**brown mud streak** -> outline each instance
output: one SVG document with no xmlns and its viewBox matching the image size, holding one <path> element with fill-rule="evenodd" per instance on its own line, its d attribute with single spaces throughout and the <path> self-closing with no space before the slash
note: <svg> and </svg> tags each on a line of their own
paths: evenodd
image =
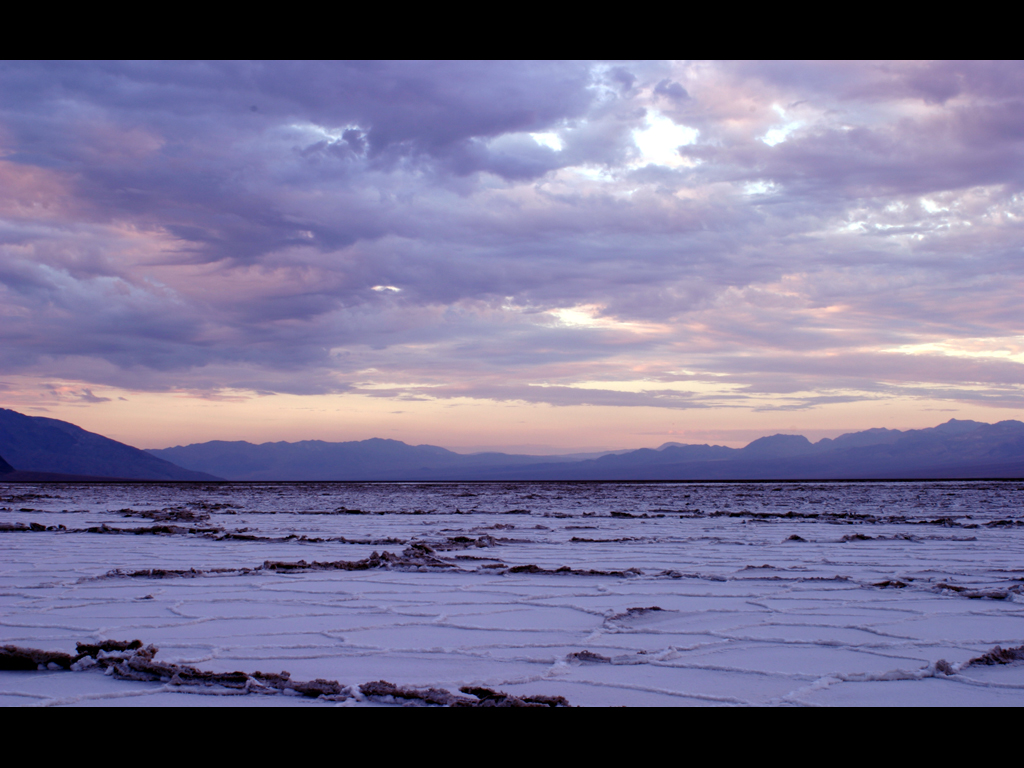
<svg viewBox="0 0 1024 768">
<path fill-rule="evenodd" d="M 6 533 L 9 532 L 31 532 L 54 531 L 66 531 L 65 525 L 48 526 L 38 523 L 33 522 L 28 524 L 22 523 L 0 523 L 0 532 Z"/>
<path fill-rule="evenodd" d="M 143 648 L 140 640 L 132 641 L 108 641 L 98 644 L 78 643 L 76 655 L 7 645 L 0 647 L 0 670 L 36 670 L 48 667 L 52 664 L 64 669 L 70 669 L 72 665 L 86 657 L 97 657 L 100 651 L 113 652 L 133 651 Z"/>
<path fill-rule="evenodd" d="M 566 698 L 559 696 L 517 696 L 484 687 L 462 686 L 459 691 L 469 696 L 461 696 L 439 688 L 419 688 L 403 687 L 381 680 L 360 685 L 360 691 L 367 699 L 385 702 L 403 700 L 408 703 L 422 703 L 428 705 L 455 707 L 566 707 L 570 706 Z"/>
<path fill-rule="evenodd" d="M 974 666 L 987 666 L 1011 664 L 1017 662 L 1024 662 L 1024 645 L 1014 648 L 1010 648 L 1004 649 L 997 645 L 989 652 L 979 657 L 972 659 L 965 664 L 963 668 Z"/>
<path fill-rule="evenodd" d="M 624 578 L 642 575 L 642 571 L 636 568 L 630 568 L 623 571 L 606 571 L 591 569 L 576 569 L 566 566 L 551 570 L 542 568 L 534 564 L 527 564 L 508 568 L 502 573 L 507 574 L 518 574 L 522 573 L 533 574 L 568 575 L 610 576 Z"/>
<path fill-rule="evenodd" d="M 645 539 L 637 537 L 623 537 L 607 539 L 600 539 L 580 537 L 573 536 L 570 540 L 570 542 L 577 543 L 621 543 L 639 541 L 645 541 Z"/>
<path fill-rule="evenodd" d="M 190 666 L 154 661 L 158 650 L 154 645 L 144 646 L 140 640 L 126 641 L 108 641 L 96 644 L 78 643 L 76 655 L 7 645 L 0 647 L 0 670 L 25 671 L 62 669 L 76 672 L 96 667 L 117 679 L 161 683 L 174 686 L 220 687 L 234 690 L 241 694 L 287 694 L 342 702 L 354 695 L 350 688 L 332 680 L 293 681 L 289 672 L 271 673 L 238 671 L 221 673 L 203 671 Z M 408 703 L 420 702 L 424 704 L 454 707 L 569 707 L 569 703 L 564 697 L 543 695 L 519 696 L 479 686 L 465 686 L 460 689 L 462 696 L 437 688 L 424 689 L 398 686 L 386 681 L 377 681 L 360 685 L 360 692 L 369 700 L 404 700 Z"/>
<path fill-rule="evenodd" d="M 297 562 L 265 561 L 261 569 L 280 572 L 304 572 L 322 570 L 338 570 L 353 571 L 380 568 L 410 568 L 453 569 L 458 566 L 434 556 L 434 551 L 430 546 L 420 543 L 413 543 L 404 550 L 401 555 L 395 555 L 388 552 L 379 553 L 375 551 L 368 557 L 360 561 L 307 562 L 303 560 Z"/>
<path fill-rule="evenodd" d="M 1024 588 L 1014 585 L 1006 589 L 1000 589 L 996 588 L 988 589 L 973 589 L 960 585 L 952 584 L 945 582 L 939 582 L 934 585 L 934 590 L 942 592 L 951 592 L 959 596 L 971 599 L 986 599 L 1003 600 L 1008 599 L 1011 593 L 1015 593 L 1019 594 L 1024 593 Z"/>
<path fill-rule="evenodd" d="M 169 535 L 192 536 L 220 541 L 230 540 L 278 543 L 293 541 L 308 543 L 336 542 L 346 544 L 385 546 L 406 544 L 405 540 L 390 537 L 377 539 L 347 539 L 343 537 L 320 538 L 293 534 L 281 537 L 264 536 L 247 533 L 247 529 L 228 531 L 219 526 L 191 527 L 171 524 L 167 522 L 201 522 L 209 518 L 208 514 L 196 514 L 186 510 L 137 511 L 129 509 L 117 511 L 126 517 L 141 517 L 163 523 L 158 525 L 121 528 L 103 523 L 97 526 L 68 529 L 63 525 L 48 526 L 38 523 L 0 523 L 0 533 L 56 531 L 108 535 Z M 486 535 L 473 545 L 479 547 L 492 546 L 498 541 Z"/>
<path fill-rule="evenodd" d="M 243 568 L 181 569 L 144 569 L 133 571 L 127 571 L 119 569 L 114 569 L 99 577 L 89 577 L 99 579 L 122 578 L 152 578 L 156 579 L 175 578 L 196 578 L 208 575 L 245 575 L 259 570 L 259 568 L 252 569 L 243 567 Z"/>
<path fill-rule="evenodd" d="M 208 575 L 246 575 L 264 571 L 283 573 L 302 573 L 318 571 L 362 571 L 374 569 L 419 570 L 459 570 L 459 565 L 435 556 L 433 548 L 421 543 L 413 543 L 399 555 L 386 552 L 374 552 L 367 558 L 356 561 L 266 561 L 260 566 L 254 568 L 168 569 L 144 569 L 132 571 L 114 569 L 99 577 L 88 577 L 99 579 L 126 578 L 195 578 Z M 628 578 L 643 575 L 642 570 L 635 568 L 630 568 L 623 571 L 609 571 L 590 569 L 576 569 L 566 566 L 550 570 L 531 564 L 522 565 L 505 568 L 503 563 L 482 566 L 487 569 L 504 569 L 497 572 L 504 574 L 542 574 L 562 576 L 566 575 Z"/>
<path fill-rule="evenodd" d="M 306 682 L 292 681 L 288 672 L 274 673 L 255 672 L 251 674 L 239 671 L 224 673 L 206 672 L 190 666 L 154 661 L 158 649 L 151 645 L 143 647 L 140 640 L 129 641 L 107 641 L 97 644 L 77 643 L 77 655 L 11 646 L 0 647 L 0 670 L 19 670 L 62 669 L 76 671 L 97 667 L 118 679 L 146 682 L 156 682 L 177 686 L 216 686 L 237 690 L 241 693 L 266 693 L 273 694 L 287 692 L 308 697 L 340 701 L 352 697 L 352 691 L 336 681 L 318 679 Z"/>
<path fill-rule="evenodd" d="M 200 528 L 189 528 L 173 525 L 156 525 L 147 527 L 117 528 L 104 524 L 83 529 L 74 529 L 69 532 L 76 533 L 109 534 L 120 535 L 197 535 L 209 537 L 225 533 L 223 529 L 218 527 Z"/>
<path fill-rule="evenodd" d="M 67 670 L 78 659 L 66 653 L 46 651 L 9 645 L 0 646 L 0 670 L 7 671 L 32 671 L 42 669 L 53 669 L 50 665 Z"/>
<path fill-rule="evenodd" d="M 187 509 L 171 507 L 159 510 L 135 510 L 127 507 L 116 512 L 126 517 L 138 517 L 152 520 L 156 522 L 204 522 L 210 519 L 209 511 L 195 511 Z"/>
<path fill-rule="evenodd" d="M 587 650 L 570 653 L 567 657 L 568 661 L 572 662 L 594 664 L 612 664 L 612 659 L 606 656 Z"/>
<path fill-rule="evenodd" d="M 622 622 L 641 617 L 654 612 L 662 612 L 665 610 L 658 606 L 650 606 L 648 607 L 633 607 L 627 608 L 624 612 L 611 615 L 606 620 L 606 622 Z"/>
<path fill-rule="evenodd" d="M 499 540 L 494 537 L 486 534 L 479 536 L 476 540 L 471 537 L 463 536 L 449 537 L 445 541 L 433 544 L 433 549 L 443 551 L 462 550 L 472 548 L 484 548 L 498 546 Z"/>
</svg>

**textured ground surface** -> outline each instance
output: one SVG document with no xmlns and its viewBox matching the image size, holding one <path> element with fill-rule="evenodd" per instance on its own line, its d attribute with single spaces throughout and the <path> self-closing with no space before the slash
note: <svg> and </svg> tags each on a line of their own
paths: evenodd
<svg viewBox="0 0 1024 768">
<path fill-rule="evenodd" d="M 0 645 L 74 653 L 76 643 L 139 639 L 160 649 L 155 661 L 208 672 L 289 673 L 292 681 L 336 680 L 344 693 L 327 700 L 294 695 L 296 690 L 251 682 L 241 687 L 164 678 L 127 679 L 128 657 L 79 670 L 0 671 L 0 704 L 185 705 L 352 705 L 427 702 L 359 686 L 384 679 L 407 691 L 484 686 L 516 696 L 561 696 L 578 705 L 1024 705 L 1024 665 L 1011 653 L 990 660 L 1010 663 L 967 663 L 994 649 L 1024 646 L 1024 486 L 1019 482 L 694 484 L 578 484 L 12 485 L 0 487 Z"/>
</svg>

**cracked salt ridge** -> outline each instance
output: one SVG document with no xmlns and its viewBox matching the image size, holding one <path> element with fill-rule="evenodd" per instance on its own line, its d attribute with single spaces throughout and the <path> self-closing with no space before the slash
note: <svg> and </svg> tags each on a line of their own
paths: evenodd
<svg viewBox="0 0 1024 768">
<path fill-rule="evenodd" d="M 159 649 L 151 645 L 143 647 L 142 641 L 106 641 L 96 644 L 78 643 L 76 655 L 10 646 L 0 646 L 0 671 L 52 671 L 63 670 L 79 672 L 95 668 L 116 679 L 140 682 L 159 682 L 171 687 L 222 688 L 236 694 L 281 694 L 334 702 L 344 701 L 355 696 L 351 688 L 330 680 L 294 681 L 289 673 L 238 672 L 220 673 L 202 671 L 193 667 L 154 661 Z M 462 686 L 460 696 L 438 688 L 421 689 L 397 686 L 385 681 L 361 684 L 358 689 L 366 698 L 383 703 L 405 702 L 454 707 L 566 707 L 570 705 L 564 697 L 539 695 L 521 697 L 480 686 Z"/>
<path fill-rule="evenodd" d="M 425 543 L 414 542 L 399 555 L 374 552 L 367 558 L 357 561 L 308 562 L 301 560 L 296 562 L 266 561 L 260 566 L 253 568 L 197 570 L 193 568 L 188 570 L 145 569 L 133 571 L 112 570 L 97 578 L 105 579 L 120 578 L 166 578 L 181 577 L 192 578 L 206 575 L 247 574 L 262 570 L 275 572 L 302 573 L 317 571 L 362 571 L 374 569 L 431 570 L 457 570 L 459 565 L 434 556 L 435 550 Z M 502 563 L 481 566 L 501 574 L 539 574 L 628 577 L 642 575 L 642 571 L 632 568 L 621 571 L 604 571 L 592 569 L 575 569 L 565 566 L 548 571 L 533 564 L 505 567 Z M 482 537 L 476 541 L 476 546 L 494 546 L 495 541 L 490 537 Z M 472 540 L 467 537 L 456 537 L 456 545 Z M 472 557 L 472 560 L 492 560 L 496 559 Z M 463 549 L 463 546 L 451 546 L 447 549 Z M 455 556 L 461 560 L 467 556 Z M 483 543 L 485 539 L 489 539 L 489 543 Z"/>
<path fill-rule="evenodd" d="M 1019 483 L 588 486 L 584 484 L 424 486 L 106 487 L 45 487 L 47 498 L 0 499 L 0 522 L 119 528 L 128 517 L 250 531 L 263 540 L 218 541 L 189 535 L 101 536 L 41 530 L 4 539 L 12 562 L 0 564 L 1 633 L 24 646 L 63 644 L 82 632 L 145 635 L 178 662 L 230 671 L 273 659 L 303 678 L 400 680 L 419 688 L 455 689 L 476 681 L 511 692 L 536 693 L 538 684 L 577 703 L 1009 703 L 1021 705 L 1022 665 L 970 666 L 949 679 L 919 675 L 939 658 L 957 666 L 994 647 L 1021 645 L 1021 565 Z M 370 547 L 336 540 L 397 538 L 436 545 L 510 524 L 530 538 L 492 548 L 469 545 L 448 560 L 500 553 L 493 569 L 387 567 L 353 571 L 267 571 L 250 567 L 260 562 L 354 562 L 371 557 Z M 123 570 L 220 571 L 218 579 L 92 580 L 113 567 Z M 666 609 L 640 621 L 607 621 L 630 606 L 656 604 Z M 644 572 L 632 578 L 566 578 L 559 569 Z M 570 542 L 572 529 L 594 530 L 593 538 L 637 538 L 637 542 Z M 584 650 L 615 660 L 612 664 L 575 664 L 568 657 Z M 841 543 L 853 524 L 873 538 Z M 1007 593 L 1003 600 L 963 598 L 993 590 Z M 338 515 L 339 507 L 396 514 Z M 60 688 L 61 673 L 32 673 Z M 944 530 L 971 527 L 972 542 Z M 120 514 L 142 507 L 169 515 Z M 534 571 L 509 574 L 506 560 Z M 903 582 L 907 588 L 875 588 L 886 580 Z M 762 562 L 773 569 L 743 571 Z"/>
</svg>

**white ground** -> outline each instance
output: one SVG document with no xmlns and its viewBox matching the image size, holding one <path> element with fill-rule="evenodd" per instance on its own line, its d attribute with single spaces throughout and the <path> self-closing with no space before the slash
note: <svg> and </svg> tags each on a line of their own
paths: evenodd
<svg viewBox="0 0 1024 768">
<path fill-rule="evenodd" d="M 556 694 L 578 705 L 1024 705 L 1024 664 L 958 667 L 996 646 L 1024 645 L 1024 490 L 1019 482 L 859 484 L 568 484 L 161 486 L 0 485 L 0 524 L 64 525 L 68 531 L 0 532 L 0 644 L 72 652 L 77 641 L 138 639 L 161 648 L 156 659 L 217 671 L 289 671 L 293 680 L 330 679 L 351 686 L 382 679 L 404 686 L 482 685 L 516 694 Z M 0 672 L 0 704 L 324 706 L 334 702 L 113 679 L 97 671 Z M 414 540 L 438 547 L 459 537 L 499 539 L 491 546 L 437 551 L 456 569 L 201 573 L 210 569 L 256 568 L 266 561 L 357 561 L 378 550 L 399 554 Z M 247 541 L 186 534 L 143 535 L 73 532 L 102 524 L 121 529 L 159 525 L 213 527 L 263 538 Z M 117 510 L 204 510 L 210 515 L 202 522 L 156 522 Z M 636 572 L 627 576 L 505 572 L 503 567 L 525 565 Z M 400 539 L 395 545 L 270 540 L 292 534 L 313 538 Z M 122 575 L 151 568 L 201 571 L 193 577 L 157 578 Z M 587 661 L 572 656 L 585 650 L 610 660 Z M 934 673 L 940 658 L 949 662 L 955 674 Z M 370 704 L 357 695 L 346 705 Z M 842 540 L 858 533 L 871 540 Z"/>
</svg>

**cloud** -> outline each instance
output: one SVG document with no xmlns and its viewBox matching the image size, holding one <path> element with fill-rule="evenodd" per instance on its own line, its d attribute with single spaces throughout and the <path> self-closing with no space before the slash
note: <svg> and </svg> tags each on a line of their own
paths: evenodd
<svg viewBox="0 0 1024 768">
<path fill-rule="evenodd" d="M 47 394 L 52 398 L 65 403 L 75 403 L 96 404 L 106 402 L 111 402 L 111 398 L 94 395 L 90 388 L 85 388 L 78 390 L 66 385 L 51 384 L 46 386 Z"/>
<path fill-rule="evenodd" d="M 477 383 L 452 386 L 430 387 L 416 390 L 398 387 L 389 389 L 359 390 L 355 392 L 373 397 L 384 397 L 405 400 L 418 400 L 467 398 L 503 402 L 541 403 L 558 406 L 578 406 L 649 407 L 679 409 L 701 409 L 711 407 L 710 403 L 686 393 L 670 390 L 655 390 L 632 392 L 563 386 L 513 386 L 490 383 Z M 419 391 L 421 395 L 412 395 L 410 391 Z"/>
<path fill-rule="evenodd" d="M 103 397 L 94 395 L 90 389 L 86 388 L 81 391 L 78 395 L 78 399 L 83 402 L 94 403 L 109 402 L 112 398 Z"/>
<path fill-rule="evenodd" d="M 0 68 L 0 374 L 77 381 L 79 402 L 100 402 L 92 386 L 167 392 L 373 393 L 374 397 L 475 399 L 661 408 L 809 408 L 906 394 L 1017 407 L 1022 358 L 969 357 L 979 339 L 1011 340 L 1024 334 L 1018 305 L 1024 282 L 1020 253 L 1024 223 L 1024 68 L 1018 63 L 266 63 L 7 63 Z M 650 380 L 644 391 L 581 389 L 580 380 L 631 381 Z M 706 388 L 690 394 L 659 388 L 682 370 Z M 942 344 L 949 354 L 906 354 L 900 349 Z M 648 146 L 653 126 L 666 141 Z"/>
<path fill-rule="evenodd" d="M 653 92 L 656 95 L 664 97 L 674 101 L 681 101 L 689 98 L 688 92 L 678 83 L 666 78 L 657 83 Z"/>
</svg>

